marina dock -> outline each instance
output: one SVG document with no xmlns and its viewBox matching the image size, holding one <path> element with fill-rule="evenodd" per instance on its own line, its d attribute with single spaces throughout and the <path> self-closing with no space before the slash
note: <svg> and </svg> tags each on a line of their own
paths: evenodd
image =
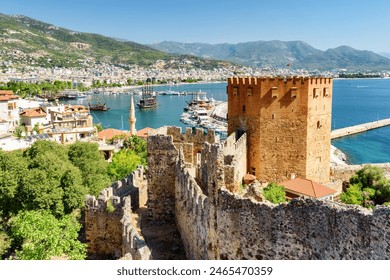
<svg viewBox="0 0 390 280">
<path fill-rule="evenodd" d="M 364 132 L 370 130 L 390 125 L 390 118 L 386 119 L 384 119 L 376 121 L 366 123 L 348 127 L 344 128 L 336 129 L 331 132 L 331 139 L 340 138 L 346 136 Z"/>
</svg>

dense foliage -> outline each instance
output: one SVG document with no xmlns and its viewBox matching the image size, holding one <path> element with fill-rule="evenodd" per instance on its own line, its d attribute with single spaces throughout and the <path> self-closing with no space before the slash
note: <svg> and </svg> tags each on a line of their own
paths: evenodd
<svg viewBox="0 0 390 280">
<path fill-rule="evenodd" d="M 77 219 L 84 202 L 86 194 L 97 195 L 114 180 L 119 180 L 129 175 L 140 164 L 146 165 L 146 141 L 134 136 L 127 138 L 117 139 L 123 142 L 123 149 L 114 155 L 112 163 L 108 164 L 98 149 L 98 145 L 93 143 L 78 142 L 68 146 L 64 146 L 52 141 L 37 141 L 29 148 L 24 151 L 5 152 L 0 150 L 0 258 L 33 259 L 48 259 L 52 258 L 81 259 L 85 258 L 86 250 L 84 245 L 78 241 L 78 233 L 81 227 Z"/>
<path fill-rule="evenodd" d="M 84 259 L 86 252 L 86 246 L 76 239 L 81 226 L 72 215 L 66 215 L 58 219 L 48 212 L 44 211 L 22 211 L 17 215 L 11 219 L 10 224 L 11 231 L 14 242 L 16 258 L 23 260 L 41 260 L 50 259 L 54 257 L 70 259 Z"/>
<path fill-rule="evenodd" d="M 49 82 L 47 81 L 35 83 L 29 83 L 18 81 L 10 81 L 0 85 L 0 90 L 12 90 L 16 94 L 23 98 L 31 96 L 44 95 L 51 95 L 56 96 L 58 93 L 67 89 L 72 89 L 73 87 L 72 82 L 68 81 L 59 81 Z M 85 90 L 83 86 L 78 86 L 77 89 L 81 91 L 81 90 Z"/>
<path fill-rule="evenodd" d="M 383 169 L 371 165 L 367 165 L 356 172 L 350 179 L 349 183 L 349 187 L 342 193 L 340 197 L 343 202 L 349 204 L 355 204 L 370 208 L 376 205 L 386 204 L 390 204 L 390 180 L 385 178 Z"/>
<path fill-rule="evenodd" d="M 123 149 L 114 155 L 112 161 L 109 165 L 109 173 L 112 179 L 118 180 L 127 176 L 136 169 L 138 165 L 142 165 L 146 166 L 147 162 L 147 150 L 146 141 L 136 136 L 133 136 L 123 139 Z"/>
<path fill-rule="evenodd" d="M 274 183 L 270 183 L 268 186 L 263 189 L 263 193 L 266 199 L 271 202 L 276 204 L 278 203 L 285 202 L 286 200 L 286 193 L 284 187 L 276 184 Z"/>
<path fill-rule="evenodd" d="M 111 182 L 108 172 L 107 164 L 97 148 L 97 144 L 83 143 L 76 143 L 66 147 L 51 141 L 38 141 L 25 151 L 6 152 L 0 151 L 0 241 L 4 244 L 0 245 L 0 255 L 14 255 L 19 259 L 46 259 L 54 256 L 78 259 L 85 257 L 85 248 L 77 239 L 77 233 L 80 229 L 80 225 L 75 218 L 75 215 L 84 204 L 85 194 L 92 194 L 96 195 Z"/>
</svg>

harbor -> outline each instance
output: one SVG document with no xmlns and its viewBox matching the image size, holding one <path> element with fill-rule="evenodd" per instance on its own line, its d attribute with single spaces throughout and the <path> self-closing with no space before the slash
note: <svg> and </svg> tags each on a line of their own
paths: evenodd
<svg viewBox="0 0 390 280">
<path fill-rule="evenodd" d="M 332 120 L 332 130 L 335 130 L 369 122 L 390 118 L 390 98 L 389 94 L 390 88 L 390 79 L 365 79 L 343 80 L 334 80 Z M 390 125 L 376 129 L 369 130 L 363 133 L 354 134 L 349 137 L 332 138 L 332 144 L 345 153 L 350 164 L 390 162 Z M 157 128 L 166 125 L 178 126 L 184 129 L 192 125 L 180 121 L 184 110 L 193 99 L 194 95 L 163 95 L 157 94 L 158 107 L 145 110 L 137 108 L 135 113 L 137 120 L 136 129 L 140 130 L 145 127 Z M 128 89 L 121 94 L 92 94 L 80 99 L 66 101 L 66 103 L 85 105 L 92 99 L 99 98 L 102 103 L 106 103 L 110 110 L 106 111 L 91 111 L 95 123 L 101 123 L 104 128 L 113 128 L 125 130 L 130 130 L 126 121 L 128 117 L 130 94 Z M 226 88 L 226 83 L 199 83 L 195 84 L 185 84 L 172 86 L 173 90 L 181 92 L 204 92 L 200 98 L 204 98 L 222 101 L 227 101 Z M 169 90 L 170 85 L 153 87 L 157 91 Z M 134 103 L 139 102 L 140 96 L 134 94 Z"/>
</svg>

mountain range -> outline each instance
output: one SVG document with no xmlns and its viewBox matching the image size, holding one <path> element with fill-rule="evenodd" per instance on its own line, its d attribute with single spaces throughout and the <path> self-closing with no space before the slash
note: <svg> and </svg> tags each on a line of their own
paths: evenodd
<svg viewBox="0 0 390 280">
<path fill-rule="evenodd" d="M 260 41 L 232 44 L 183 43 L 168 41 L 149 45 L 145 45 L 126 40 L 107 37 L 97 34 L 74 31 L 59 27 L 24 16 L 12 16 L 0 14 L 0 67 L 11 64 L 17 67 L 31 66 L 52 67 L 82 67 L 89 66 L 94 63 L 107 63 L 124 67 L 131 65 L 150 66 L 161 60 L 159 64 L 163 69 L 194 68 L 210 69 L 236 64 L 260 67 L 283 68 L 287 65 L 294 69 L 303 68 L 309 70 L 322 70 L 345 69 L 353 71 L 390 70 L 390 59 L 370 51 L 360 51 L 347 46 L 343 46 L 323 51 L 317 49 L 302 41 Z"/>
<path fill-rule="evenodd" d="M 96 34 L 73 31 L 27 17 L 18 15 L 12 16 L 0 14 L 0 61 L 11 61 L 13 65 L 22 66 L 26 65 L 48 67 L 81 67 L 90 66 L 94 63 L 107 63 L 126 67 L 130 65 L 150 66 L 160 60 L 164 61 L 163 65 L 167 68 L 192 67 L 206 69 L 211 69 L 217 66 L 228 64 L 221 61 L 205 59 L 188 55 L 174 55 L 159 51 L 148 46 L 129 41 L 111 38 Z"/>
<path fill-rule="evenodd" d="M 151 47 L 168 53 L 183 54 L 188 54 L 205 58 L 214 59 L 218 59 L 249 66 L 279 68 L 289 66 L 293 68 L 302 68 L 310 70 L 316 69 L 321 70 L 343 69 L 364 71 L 375 70 L 390 70 L 390 59 L 370 51 L 357 50 L 348 46 L 342 46 L 324 51 L 319 50 L 302 41 L 258 41 L 234 44 L 225 44 L 183 43 L 170 41 L 166 41 L 148 45 Z"/>
</svg>

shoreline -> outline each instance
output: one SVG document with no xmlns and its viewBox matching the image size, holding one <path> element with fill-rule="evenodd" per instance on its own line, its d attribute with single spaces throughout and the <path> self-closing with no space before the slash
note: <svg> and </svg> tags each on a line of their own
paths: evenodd
<svg viewBox="0 0 390 280">
<path fill-rule="evenodd" d="M 126 91 L 133 89 L 138 89 L 143 87 L 145 85 L 133 85 L 129 86 L 127 85 L 123 85 L 125 86 L 115 87 L 102 87 L 90 89 L 90 91 L 101 93 L 105 92 L 112 93 L 110 92 L 121 93 L 129 93 Z M 195 84 L 193 85 L 204 84 L 211 84 L 226 83 L 226 81 L 200 81 L 198 82 L 193 82 L 191 83 L 187 82 L 183 82 L 171 84 L 153 84 L 150 86 L 155 87 L 160 87 L 165 86 L 169 87 L 170 86 L 174 87 L 175 86 L 186 85 L 190 85 Z"/>
<path fill-rule="evenodd" d="M 350 163 L 348 161 L 348 156 L 342 151 L 333 145 L 331 145 L 331 149 L 330 162 L 331 165 L 350 165 Z"/>
</svg>

